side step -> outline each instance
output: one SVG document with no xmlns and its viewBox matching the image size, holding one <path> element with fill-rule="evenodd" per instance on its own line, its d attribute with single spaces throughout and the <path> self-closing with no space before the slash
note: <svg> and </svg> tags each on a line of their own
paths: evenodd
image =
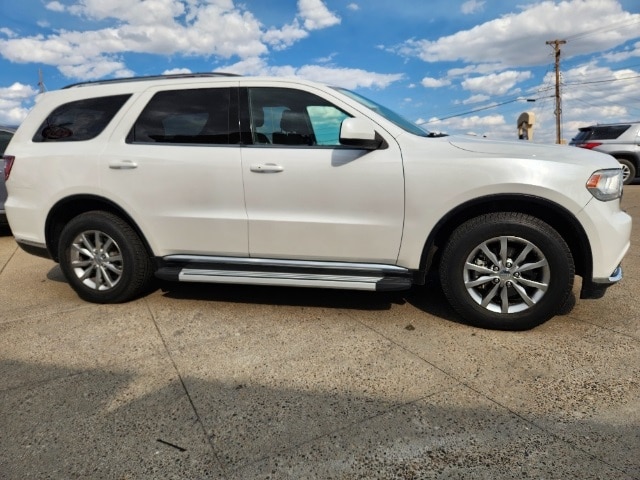
<svg viewBox="0 0 640 480">
<path fill-rule="evenodd" d="M 156 274 L 158 278 L 169 281 L 261 285 L 304 287 L 380 291 L 393 291 L 410 289 L 413 277 L 408 269 L 391 265 L 360 263 L 304 261 L 227 257 L 213 257 L 178 255 L 173 255 L 158 260 L 159 265 Z"/>
</svg>

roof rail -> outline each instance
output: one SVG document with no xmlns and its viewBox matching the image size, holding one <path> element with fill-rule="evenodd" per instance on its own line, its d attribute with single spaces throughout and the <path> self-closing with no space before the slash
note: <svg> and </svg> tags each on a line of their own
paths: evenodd
<svg viewBox="0 0 640 480">
<path fill-rule="evenodd" d="M 207 72 L 203 73 L 188 73 L 174 74 L 156 75 L 109 79 L 92 81 L 81 82 L 68 85 L 62 88 L 66 89 L 92 85 L 98 85 L 116 83 L 122 83 L 142 81 L 165 79 L 195 78 L 208 77 L 233 77 L 240 76 L 235 74 L 222 72 Z"/>
</svg>

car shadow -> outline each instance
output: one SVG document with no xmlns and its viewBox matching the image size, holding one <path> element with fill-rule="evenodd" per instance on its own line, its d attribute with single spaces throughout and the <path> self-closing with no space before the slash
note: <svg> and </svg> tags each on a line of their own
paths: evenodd
<svg viewBox="0 0 640 480">
<path fill-rule="evenodd" d="M 403 296 L 397 292 L 370 292 L 315 288 L 308 288 L 220 284 L 183 283 L 159 281 L 158 286 L 164 297 L 179 300 L 195 300 L 250 304 L 256 304 L 311 307 L 339 309 L 376 310 L 389 310 L 392 305 L 405 303 Z"/>
<path fill-rule="evenodd" d="M 162 281 L 157 285 L 164 297 L 179 300 L 197 300 L 236 303 L 310 307 L 336 309 L 349 309 L 367 311 L 380 311 L 389 310 L 395 305 L 409 304 L 425 313 L 456 323 L 465 323 L 457 313 L 450 307 L 439 283 L 435 278 L 429 278 L 425 286 L 414 286 L 410 290 L 394 292 L 370 292 L 351 290 L 265 286 L 234 285 L 226 284 L 201 284 L 168 282 Z"/>
<path fill-rule="evenodd" d="M 458 324 L 468 325 L 450 305 L 444 294 L 437 275 L 433 274 L 428 277 L 425 285 L 416 285 L 407 291 L 389 292 L 373 292 L 353 290 L 269 286 L 175 282 L 157 280 L 145 295 L 149 295 L 159 291 L 163 297 L 178 301 L 185 300 L 194 301 L 235 303 L 253 305 L 293 306 L 332 309 L 342 309 L 366 311 L 382 311 L 389 310 L 395 305 L 403 305 L 408 304 L 429 315 Z M 63 283 L 67 282 L 58 264 L 46 273 L 49 280 Z M 557 315 L 568 315 L 576 304 L 576 297 L 573 291 Z"/>
</svg>

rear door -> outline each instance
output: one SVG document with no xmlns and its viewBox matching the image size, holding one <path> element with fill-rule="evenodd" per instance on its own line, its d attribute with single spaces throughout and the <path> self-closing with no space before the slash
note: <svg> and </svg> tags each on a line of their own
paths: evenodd
<svg viewBox="0 0 640 480">
<path fill-rule="evenodd" d="M 232 82 L 207 88 L 188 86 L 146 92 L 136 107 L 140 112 L 129 112 L 127 118 L 134 118 L 135 122 L 119 126 L 116 135 L 127 139 L 111 146 L 108 155 L 103 158 L 102 179 L 103 187 L 115 201 L 125 208 L 143 230 L 155 253 L 160 256 L 177 253 L 248 256 L 247 220 L 244 203 L 238 127 L 237 88 Z"/>
</svg>

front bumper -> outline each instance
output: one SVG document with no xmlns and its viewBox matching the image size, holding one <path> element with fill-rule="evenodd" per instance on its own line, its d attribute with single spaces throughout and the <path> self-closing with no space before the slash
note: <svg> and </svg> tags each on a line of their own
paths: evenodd
<svg viewBox="0 0 640 480">
<path fill-rule="evenodd" d="M 623 268 L 619 265 L 609 277 L 604 279 L 583 280 L 580 296 L 581 299 L 598 299 L 603 297 L 608 288 L 622 280 L 623 276 Z"/>
</svg>

